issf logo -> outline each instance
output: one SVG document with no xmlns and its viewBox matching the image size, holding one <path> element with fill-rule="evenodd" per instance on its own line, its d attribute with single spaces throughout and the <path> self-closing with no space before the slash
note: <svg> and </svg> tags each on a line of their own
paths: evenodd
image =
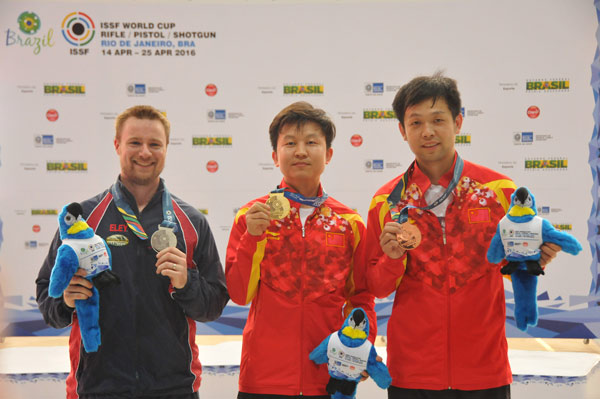
<svg viewBox="0 0 600 399">
<path fill-rule="evenodd" d="M 85 13 L 77 11 L 69 14 L 63 19 L 61 27 L 63 36 L 67 42 L 74 46 L 84 46 L 91 42 L 95 35 L 95 25 L 92 19 Z"/>
</svg>

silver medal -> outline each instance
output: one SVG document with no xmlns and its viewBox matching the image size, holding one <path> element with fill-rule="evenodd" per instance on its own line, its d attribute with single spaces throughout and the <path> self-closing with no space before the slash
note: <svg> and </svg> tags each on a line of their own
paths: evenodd
<svg viewBox="0 0 600 399">
<path fill-rule="evenodd" d="M 175 247 L 177 243 L 177 238 L 172 229 L 173 228 L 163 227 L 159 225 L 158 230 L 153 233 L 151 237 L 151 246 L 157 253 L 169 247 Z"/>
</svg>

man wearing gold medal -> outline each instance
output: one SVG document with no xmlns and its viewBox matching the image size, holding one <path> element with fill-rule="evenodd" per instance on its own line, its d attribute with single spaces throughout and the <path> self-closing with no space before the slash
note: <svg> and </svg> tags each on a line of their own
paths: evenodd
<svg viewBox="0 0 600 399">
<path fill-rule="evenodd" d="M 189 204 L 170 194 L 160 176 L 164 167 L 171 124 L 159 111 L 149 106 L 134 106 L 117 117 L 114 144 L 122 169 L 115 184 L 97 196 L 82 203 L 83 216 L 98 235 L 104 238 L 112 252 L 112 271 L 119 276 L 121 284 L 100 288 L 100 314 L 101 344 L 97 352 L 89 353 L 82 350 L 75 301 L 90 298 L 92 283 L 83 277 L 84 270 L 79 269 L 60 299 L 48 297 L 49 279 L 61 241 L 56 234 L 37 278 L 37 302 L 46 322 L 57 329 L 71 326 L 69 349 L 72 368 L 67 380 L 67 398 L 128 397 L 197 398 L 201 377 L 201 367 L 195 342 L 196 321 L 211 321 L 219 317 L 228 299 L 223 271 L 212 234 L 204 216 Z"/>
<path fill-rule="evenodd" d="M 388 365 L 393 381 L 387 397 L 407 399 L 417 398 L 498 399 L 510 398 L 511 371 L 508 360 L 505 332 L 505 305 L 503 281 L 499 265 L 490 264 L 486 258 L 486 252 L 499 220 L 506 214 L 515 184 L 507 177 L 485 167 L 461 159 L 454 146 L 455 138 L 462 126 L 461 101 L 456 82 L 438 73 L 433 76 L 418 77 L 400 88 L 393 103 L 401 134 L 416 157 L 405 173 L 381 187 L 372 199 L 369 212 L 366 245 L 369 290 L 381 299 L 395 292 L 395 300 L 388 326 Z M 555 256 L 559 247 L 545 243 L 541 262 L 546 264 Z"/>
<path fill-rule="evenodd" d="M 252 303 L 244 332 L 238 398 L 330 397 L 325 388 L 329 379 L 326 365 L 318 366 L 309 359 L 309 353 L 326 337 L 342 325 L 345 317 L 354 307 L 362 307 L 368 314 L 371 326 L 376 326 L 373 297 L 366 289 L 363 243 L 364 223 L 356 212 L 327 195 L 321 186 L 320 177 L 333 155 L 331 144 L 335 136 L 335 126 L 323 111 L 305 102 L 297 102 L 285 108 L 274 118 L 269 129 L 275 165 L 279 167 L 283 175 L 280 185 L 269 194 L 251 201 L 240 209 L 235 218 L 227 249 L 226 272 L 228 288 L 232 300 L 241 305 Z M 370 339 L 377 333 L 372 328 Z"/>
</svg>

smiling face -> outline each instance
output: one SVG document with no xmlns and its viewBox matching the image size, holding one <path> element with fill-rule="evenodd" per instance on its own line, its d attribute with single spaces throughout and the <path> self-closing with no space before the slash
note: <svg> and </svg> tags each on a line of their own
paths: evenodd
<svg viewBox="0 0 600 399">
<path fill-rule="evenodd" d="M 305 196 L 316 196 L 320 181 L 320 177 L 324 170 L 326 165 L 331 159 L 333 152 L 333 148 L 327 148 L 326 138 L 318 124 L 310 121 L 300 125 L 296 124 L 286 124 L 280 130 L 277 142 L 277 150 L 272 153 L 273 160 L 276 166 L 280 168 L 286 183 Z"/>
<path fill-rule="evenodd" d="M 121 170 L 121 180 L 126 184 L 131 184 L 141 186 L 145 186 L 158 184 L 160 175 L 164 167 L 167 148 L 166 134 L 163 125 L 159 120 L 141 119 L 130 117 L 125 122 L 121 131 L 120 138 L 114 140 L 115 148 L 120 160 Z"/>
<path fill-rule="evenodd" d="M 409 106 L 406 110 L 404 118 L 404 124 L 400 123 L 399 127 L 403 137 L 408 143 L 410 148 L 415 155 L 417 162 L 421 168 L 440 167 L 444 170 L 448 170 L 453 165 L 455 149 L 455 137 L 460 131 L 463 119 L 460 113 L 454 118 L 444 98 L 437 98 L 434 104 L 433 99 L 428 99 L 415 105 Z"/>
</svg>

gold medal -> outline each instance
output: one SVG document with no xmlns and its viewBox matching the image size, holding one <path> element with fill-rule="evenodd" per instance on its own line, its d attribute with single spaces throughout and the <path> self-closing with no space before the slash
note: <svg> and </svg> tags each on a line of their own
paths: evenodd
<svg viewBox="0 0 600 399">
<path fill-rule="evenodd" d="M 422 237 L 420 230 L 417 226 L 408 222 L 400 224 L 401 232 L 397 234 L 397 238 L 398 242 L 403 249 L 408 250 L 415 249 L 420 245 Z"/>
<path fill-rule="evenodd" d="M 177 244 L 177 238 L 172 229 L 173 228 L 163 227 L 159 225 L 158 230 L 153 233 L 151 237 L 151 246 L 157 253 L 169 247 L 175 247 Z"/>
<path fill-rule="evenodd" d="M 290 204 L 288 199 L 281 193 L 271 193 L 266 203 L 270 208 L 270 218 L 273 220 L 277 220 L 282 219 L 288 216 L 290 212 Z"/>
</svg>

